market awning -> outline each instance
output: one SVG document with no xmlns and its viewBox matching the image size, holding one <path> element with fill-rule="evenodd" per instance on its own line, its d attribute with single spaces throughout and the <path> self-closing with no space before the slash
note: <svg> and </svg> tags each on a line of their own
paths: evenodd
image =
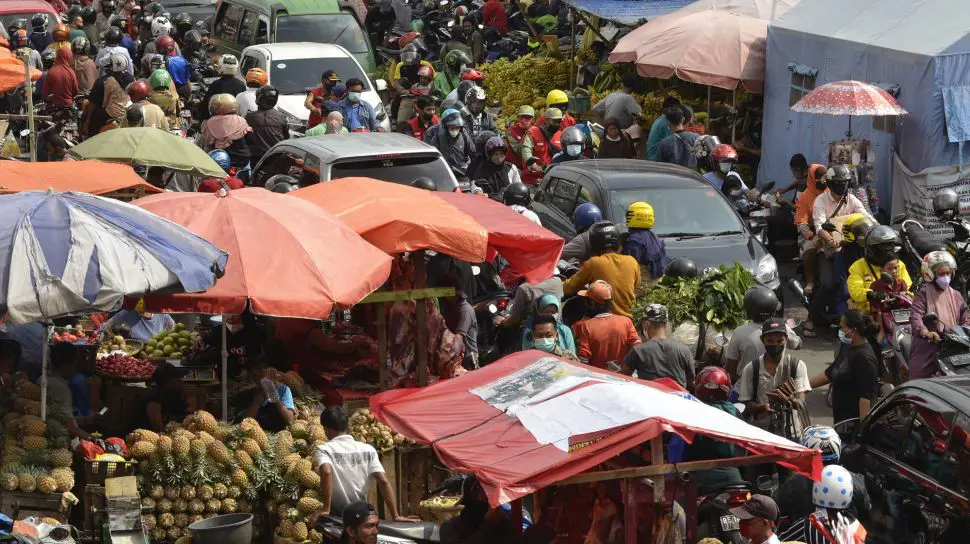
<svg viewBox="0 0 970 544">
<path fill-rule="evenodd" d="M 25 84 L 25 70 L 24 63 L 6 48 L 0 48 L 0 92 L 7 92 Z M 37 81 L 43 73 L 31 67 L 31 81 Z"/>
<path fill-rule="evenodd" d="M 101 195 L 125 189 L 140 189 L 147 193 L 158 193 L 162 190 L 146 182 L 134 172 L 130 166 L 96 161 L 31 162 L 9 161 L 0 161 L 0 194 L 6 194 L 32 190 L 46 190 L 50 188 L 58 192 L 73 191 Z"/>
<path fill-rule="evenodd" d="M 605 19 L 629 26 L 635 26 L 653 18 L 672 13 L 690 4 L 695 0 L 639 0 L 635 1 L 625 0 L 566 0 L 567 4 L 575 8 L 592 14 Z"/>
<path fill-rule="evenodd" d="M 533 350 L 514 354 L 473 372 L 420 389 L 391 390 L 372 397 L 370 405 L 376 416 L 401 434 L 432 446 L 443 463 L 451 470 L 474 474 L 481 481 L 493 506 L 508 502 L 585 471 L 664 432 L 673 432 L 692 442 L 695 432 L 740 445 L 753 454 L 781 455 L 783 464 L 813 478 L 819 475 L 822 465 L 819 453 L 772 434 L 658 384 L 641 381 L 580 364 L 570 363 Z"/>
</svg>

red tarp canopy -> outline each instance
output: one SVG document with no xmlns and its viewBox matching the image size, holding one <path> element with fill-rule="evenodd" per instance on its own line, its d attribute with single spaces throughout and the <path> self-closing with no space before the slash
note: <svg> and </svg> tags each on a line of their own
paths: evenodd
<svg viewBox="0 0 970 544">
<path fill-rule="evenodd" d="M 115 164 L 98 161 L 80 161 L 40 162 L 0 161 L 0 194 L 16 193 L 20 191 L 53 189 L 58 192 L 75 191 L 99 195 L 125 189 L 142 189 L 147 193 L 158 193 L 162 190 L 144 181 L 129 165 Z"/>
<path fill-rule="evenodd" d="M 724 420 L 726 413 L 677 394 L 675 390 L 660 384 L 638 380 L 581 364 L 566 362 L 542 352 L 533 350 L 514 354 L 476 371 L 420 389 L 406 389 L 383 392 L 371 398 L 370 405 L 373 412 L 396 431 L 421 442 L 431 444 L 441 460 L 450 469 L 475 475 L 481 482 L 492 506 L 508 502 L 583 472 L 664 432 L 674 432 L 691 442 L 696 432 L 740 445 L 753 454 L 781 454 L 784 458 L 783 464 L 811 477 L 818 476 L 822 467 L 819 453 L 734 419 L 726 427 Z M 542 445 L 524 424 L 526 415 L 517 410 L 521 420 L 511 417 L 494 405 L 503 400 L 523 401 L 529 392 L 539 393 L 552 383 L 564 384 L 577 375 L 596 380 L 563 389 L 546 400 L 530 401 L 529 408 L 558 405 L 589 387 L 617 387 L 648 398 L 662 392 L 661 402 L 651 401 L 647 409 L 661 414 L 618 427 L 569 437 L 569 446 L 584 443 L 567 452 L 552 443 Z M 571 426 L 582 418 L 582 408 L 555 413 L 554 425 Z M 507 378 L 514 377 L 485 397 L 496 401 L 490 404 L 471 391 Z M 532 372 L 538 367 L 557 367 L 546 375 Z M 621 406 L 610 414 L 619 417 L 630 411 Z M 733 435 L 725 430 L 730 425 Z"/>
</svg>

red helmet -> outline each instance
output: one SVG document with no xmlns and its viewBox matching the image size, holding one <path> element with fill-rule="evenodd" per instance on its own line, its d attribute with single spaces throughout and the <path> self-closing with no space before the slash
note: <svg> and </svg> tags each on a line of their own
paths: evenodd
<svg viewBox="0 0 970 544">
<path fill-rule="evenodd" d="M 417 32 L 409 32 L 401 35 L 398 40 L 398 48 L 403 49 L 407 45 L 411 43 L 415 40 L 420 38 L 421 34 Z"/>
<path fill-rule="evenodd" d="M 149 84 L 143 79 L 135 81 L 128 86 L 126 90 L 132 102 L 136 103 L 146 98 L 152 91 Z"/>
<path fill-rule="evenodd" d="M 484 79 L 484 74 L 477 70 L 473 69 L 468 69 L 463 72 L 460 79 L 463 81 L 473 81 L 482 82 Z"/>
<path fill-rule="evenodd" d="M 61 23 L 61 24 L 56 25 L 53 31 L 53 38 L 55 42 L 64 42 L 69 40 L 70 28 L 65 24 Z"/>
<path fill-rule="evenodd" d="M 175 41 L 170 35 L 163 35 L 156 38 L 155 43 L 158 53 L 167 56 L 173 55 L 175 51 Z"/>
<path fill-rule="evenodd" d="M 729 144 L 720 144 L 715 146 L 711 153 L 710 157 L 712 161 L 730 161 L 737 162 L 739 157 L 737 150 Z"/>
<path fill-rule="evenodd" d="M 695 379 L 695 388 L 694 395 L 699 399 L 703 401 L 726 401 L 732 389 L 732 385 L 730 377 L 723 368 L 715 366 L 709 366 L 702 369 L 697 375 Z"/>
<path fill-rule="evenodd" d="M 435 74 L 434 70 L 431 66 L 427 65 L 421 65 L 419 68 L 417 73 L 419 77 L 434 78 Z"/>
</svg>

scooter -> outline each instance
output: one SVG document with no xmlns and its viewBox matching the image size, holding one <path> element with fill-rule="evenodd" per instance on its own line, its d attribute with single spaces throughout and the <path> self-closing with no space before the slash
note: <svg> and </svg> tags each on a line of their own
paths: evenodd
<svg viewBox="0 0 970 544">
<path fill-rule="evenodd" d="M 909 379 L 908 362 L 908 349 L 905 355 L 902 346 L 911 340 L 910 315 L 910 308 L 912 304 L 912 299 L 907 292 L 881 292 L 871 291 L 868 295 L 870 306 L 877 307 L 882 318 L 879 324 L 882 329 L 882 336 L 888 340 L 888 346 L 882 350 L 880 361 L 880 374 L 883 380 L 891 383 L 895 386 Z M 892 284 L 893 280 L 888 274 L 883 274 L 881 279 L 886 283 Z"/>
<path fill-rule="evenodd" d="M 742 544 L 747 541 L 740 533 L 740 520 L 729 511 L 740 506 L 750 497 L 752 491 L 750 483 L 746 482 L 726 484 L 713 492 L 697 497 L 697 540 L 712 537 L 717 539 L 726 544 Z"/>
<path fill-rule="evenodd" d="M 938 356 L 939 375 L 946 376 L 953 376 L 970 374 L 970 327 L 959 325 L 952 327 L 945 331 L 941 331 L 941 325 L 939 321 L 939 317 L 935 312 L 925 314 L 922 321 L 927 330 L 938 332 L 940 336 L 940 350 Z"/>
<path fill-rule="evenodd" d="M 898 228 L 902 244 L 900 258 L 909 271 L 919 271 L 923 257 L 930 252 L 947 249 L 945 245 L 939 240 L 918 221 L 907 218 L 905 214 L 899 214 L 892 219 L 892 224 Z M 920 287 L 923 280 L 919 274 L 915 274 L 912 288 L 915 293 Z"/>
</svg>

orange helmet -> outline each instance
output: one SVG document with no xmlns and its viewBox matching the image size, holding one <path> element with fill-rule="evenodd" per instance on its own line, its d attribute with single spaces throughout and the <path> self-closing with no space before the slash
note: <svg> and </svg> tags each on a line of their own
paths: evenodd
<svg viewBox="0 0 970 544">
<path fill-rule="evenodd" d="M 61 24 L 56 25 L 53 31 L 53 38 L 55 42 L 64 42 L 69 41 L 70 32 L 70 28 L 65 24 L 61 23 Z"/>
<path fill-rule="evenodd" d="M 263 86 L 267 84 L 268 80 L 268 77 L 266 73 L 262 68 L 254 67 L 247 71 L 245 80 L 247 84 L 255 84 L 259 86 Z"/>
<path fill-rule="evenodd" d="M 484 74 L 478 70 L 472 69 L 468 69 L 462 74 L 460 79 L 463 81 L 473 81 L 482 82 L 484 79 Z"/>
</svg>

